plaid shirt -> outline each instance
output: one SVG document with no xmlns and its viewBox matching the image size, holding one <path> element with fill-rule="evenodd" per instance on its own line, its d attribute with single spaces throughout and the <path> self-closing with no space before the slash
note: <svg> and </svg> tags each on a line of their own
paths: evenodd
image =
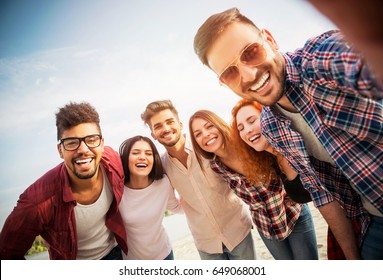
<svg viewBox="0 0 383 280">
<path fill-rule="evenodd" d="M 286 73 L 285 94 L 314 132 L 333 160 L 357 191 L 383 214 L 383 93 L 383 89 L 374 81 L 374 77 L 369 71 L 367 66 L 362 59 L 344 40 L 339 31 L 330 31 L 308 41 L 302 49 L 284 55 L 286 63 Z M 279 134 L 276 129 L 271 134 Z"/>
<path fill-rule="evenodd" d="M 210 161 L 210 163 L 212 170 L 224 178 L 228 182 L 230 187 L 238 197 L 239 197 L 248 205 L 251 212 L 252 218 L 259 232 L 261 232 L 266 238 L 271 239 L 283 240 L 288 237 L 293 230 L 294 226 L 300 215 L 302 205 L 295 202 L 287 196 L 280 179 L 273 179 L 267 187 L 266 185 L 258 186 L 250 184 L 246 177 L 230 169 L 220 162 L 220 160 L 216 157 Z"/>
<path fill-rule="evenodd" d="M 304 186 L 310 193 L 315 207 L 320 207 L 335 200 L 345 209 L 347 217 L 352 220 L 357 220 L 361 228 L 360 241 L 362 241 L 369 222 L 369 215 L 363 206 L 360 197 L 355 190 L 351 188 L 349 181 L 338 167 L 329 163 L 321 161 L 308 155 L 305 146 L 302 136 L 293 128 L 290 120 L 283 116 L 277 114 L 275 109 L 264 106 L 261 117 L 262 132 L 274 149 L 283 155 L 300 176 L 302 182 Z"/>
</svg>

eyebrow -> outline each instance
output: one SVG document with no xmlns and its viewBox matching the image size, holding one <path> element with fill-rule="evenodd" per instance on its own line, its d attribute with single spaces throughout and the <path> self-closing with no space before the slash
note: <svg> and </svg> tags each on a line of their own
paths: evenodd
<svg viewBox="0 0 383 280">
<path fill-rule="evenodd" d="M 226 65 L 225 67 L 218 76 L 220 76 L 228 69 L 234 65 L 237 60 L 241 58 L 242 55 L 247 48 L 248 47 L 254 43 L 248 43 L 245 47 L 241 49 L 241 51 L 237 54 L 236 58 L 232 60 L 230 64 Z"/>
<path fill-rule="evenodd" d="M 152 152 L 152 149 L 140 149 L 136 148 L 131 150 L 132 151 L 139 151 L 137 152 L 141 151 L 148 152 Z"/>
<path fill-rule="evenodd" d="M 245 122 L 248 122 L 250 118 L 251 119 L 253 117 L 255 117 L 255 114 L 251 115 L 245 119 Z M 237 123 L 237 128 L 239 125 L 243 125 L 242 121 L 241 123 Z"/>
<path fill-rule="evenodd" d="M 209 120 L 201 119 L 205 121 L 205 125 L 204 123 L 203 127 L 204 129 L 207 125 L 212 124 L 213 126 L 212 122 L 208 121 Z M 200 131 L 200 129 L 195 129 L 197 130 L 193 130 L 193 133 Z"/>
<path fill-rule="evenodd" d="M 194 134 L 200 131 L 200 129 L 195 129 L 197 130 L 193 130 L 193 134 Z"/>
<path fill-rule="evenodd" d="M 171 118 L 169 118 L 162 122 L 160 122 L 153 124 L 153 128 L 157 126 L 163 124 L 161 123 L 165 123 L 169 121 L 175 121 L 175 118 L 173 117 Z"/>
</svg>

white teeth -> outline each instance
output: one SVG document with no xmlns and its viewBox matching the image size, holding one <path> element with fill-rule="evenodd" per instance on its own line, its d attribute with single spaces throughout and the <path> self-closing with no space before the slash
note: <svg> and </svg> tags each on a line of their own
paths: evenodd
<svg viewBox="0 0 383 280">
<path fill-rule="evenodd" d="M 136 164 L 136 167 L 147 167 L 147 164 L 146 164 L 140 163 L 142 164 Z"/>
<path fill-rule="evenodd" d="M 213 138 L 206 143 L 207 146 L 213 143 L 213 141 L 214 143 L 216 139 L 214 138 Z"/>
<path fill-rule="evenodd" d="M 85 159 L 74 161 L 78 164 L 81 164 L 88 163 L 92 161 L 92 158 L 87 158 L 89 159 Z"/>
<path fill-rule="evenodd" d="M 248 141 L 252 142 L 257 141 L 255 140 L 259 139 L 260 135 L 257 135 L 248 139 L 250 140 Z"/>
<path fill-rule="evenodd" d="M 251 88 L 251 90 L 256 91 L 258 91 L 264 84 L 268 79 L 270 75 L 268 71 L 267 73 L 262 76 L 257 84 L 253 85 Z"/>
</svg>

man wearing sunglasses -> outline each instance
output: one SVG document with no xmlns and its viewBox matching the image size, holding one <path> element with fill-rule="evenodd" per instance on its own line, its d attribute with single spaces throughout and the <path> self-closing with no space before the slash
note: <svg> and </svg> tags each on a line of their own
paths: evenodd
<svg viewBox="0 0 383 280">
<path fill-rule="evenodd" d="M 16 206 L 6 220 L 0 235 L 0 259 L 23 259 L 26 252 L 31 248 L 36 236 L 40 235 L 48 243 L 50 259 L 122 259 L 121 249 L 127 252 L 126 237 L 125 229 L 118 208 L 122 196 L 124 185 L 124 175 L 119 155 L 111 148 L 104 145 L 104 140 L 101 133 L 99 116 L 96 110 L 88 103 L 70 103 L 60 109 L 56 115 L 57 136 L 58 142 L 57 146 L 59 154 L 64 161 L 41 177 L 21 194 Z"/>
<path fill-rule="evenodd" d="M 383 259 L 383 159 L 383 105 L 382 101 L 383 93 L 376 75 L 369 70 L 363 59 L 344 39 L 339 31 L 330 31 L 308 40 L 304 47 L 292 53 L 281 54 L 278 50 L 278 45 L 269 31 L 260 29 L 249 19 L 235 8 L 210 16 L 199 29 L 194 39 L 194 48 L 201 61 L 216 73 L 221 84 L 228 87 L 241 97 L 259 102 L 264 106 L 261 118 L 262 132 L 275 149 L 286 157 L 300 175 L 306 166 L 314 166 L 315 172 L 306 175 L 304 185 L 311 194 L 314 204 L 325 218 L 347 258 L 356 259 Z M 329 191 L 324 187 L 329 176 L 336 176 L 328 171 L 338 167 L 351 185 L 349 192 L 360 195 L 364 208 L 355 210 L 357 203 L 354 195 L 348 196 L 338 190 Z M 368 210 L 371 223 L 357 244 L 349 218 L 355 217 L 357 212 Z M 306 155 L 307 162 L 297 162 L 297 149 Z M 305 142 L 299 140 L 300 136 Z"/>
</svg>

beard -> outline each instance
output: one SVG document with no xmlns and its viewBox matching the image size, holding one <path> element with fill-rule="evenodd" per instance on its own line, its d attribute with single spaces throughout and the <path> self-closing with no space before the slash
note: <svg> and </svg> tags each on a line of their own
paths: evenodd
<svg viewBox="0 0 383 280">
<path fill-rule="evenodd" d="M 247 82 L 242 88 L 238 88 L 237 91 L 234 91 L 236 94 L 243 98 L 255 101 L 259 103 L 264 106 L 272 106 L 279 102 L 284 95 L 286 78 L 286 73 L 285 64 L 283 59 L 275 59 L 273 63 L 269 63 L 265 64 L 262 68 L 258 67 L 260 73 L 264 73 L 269 72 L 270 75 L 267 82 L 266 89 L 265 88 L 259 92 L 254 91 L 249 88 L 255 83 L 255 81 Z"/>
<path fill-rule="evenodd" d="M 71 170 L 74 175 L 79 179 L 89 179 L 95 176 L 99 167 L 99 166 L 96 161 L 96 158 L 93 158 L 92 163 L 88 170 L 81 170 L 81 166 L 78 166 L 75 161 L 77 160 L 75 159 L 73 159 L 71 163 L 71 166 L 67 166 L 67 168 Z"/>
<path fill-rule="evenodd" d="M 167 141 L 162 139 L 163 138 L 158 138 L 158 142 L 162 144 L 165 147 L 172 147 L 176 145 L 179 141 L 181 136 L 181 133 L 176 133 L 175 135 L 175 139 Z"/>
<path fill-rule="evenodd" d="M 90 171 L 90 173 L 87 173 L 85 174 L 77 172 L 75 168 L 73 171 L 74 174 L 77 178 L 82 179 L 89 179 L 95 176 L 95 175 L 97 171 L 96 167 L 94 170 Z"/>
</svg>

